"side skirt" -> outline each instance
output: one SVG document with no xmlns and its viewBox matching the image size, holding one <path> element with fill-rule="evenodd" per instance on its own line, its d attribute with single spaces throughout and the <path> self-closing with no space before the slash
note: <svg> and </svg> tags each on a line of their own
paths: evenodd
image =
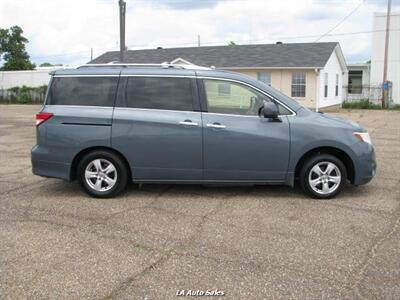
<svg viewBox="0 0 400 300">
<path fill-rule="evenodd" d="M 250 180 L 153 180 L 139 179 L 141 180 L 134 179 L 132 182 L 142 184 L 192 184 L 215 185 L 288 185 L 288 183 L 284 181 L 280 181 Z"/>
</svg>

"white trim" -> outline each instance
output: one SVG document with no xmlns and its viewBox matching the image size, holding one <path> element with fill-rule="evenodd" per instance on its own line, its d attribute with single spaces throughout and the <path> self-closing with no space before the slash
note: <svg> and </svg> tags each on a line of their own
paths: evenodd
<svg viewBox="0 0 400 300">
<path fill-rule="evenodd" d="M 190 65 L 194 65 L 194 64 L 186 60 L 179 57 L 171 61 L 171 64 L 179 64 L 178 62 L 180 61 L 186 64 Z"/>
<path fill-rule="evenodd" d="M 334 51 L 336 54 L 342 69 L 342 72 L 348 72 L 347 66 L 344 55 L 341 49 L 340 44 L 337 44 L 337 45 L 334 50 Z"/>
</svg>

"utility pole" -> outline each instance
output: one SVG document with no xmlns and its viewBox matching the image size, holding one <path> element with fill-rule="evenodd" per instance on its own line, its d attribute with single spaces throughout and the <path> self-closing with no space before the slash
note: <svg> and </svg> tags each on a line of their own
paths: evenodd
<svg viewBox="0 0 400 300">
<path fill-rule="evenodd" d="M 198 47 L 200 47 L 200 35 L 198 35 Z"/>
<path fill-rule="evenodd" d="M 91 61 L 93 60 L 93 48 L 91 48 L 90 62 Z"/>
<path fill-rule="evenodd" d="M 390 24 L 391 4 L 391 0 L 388 0 L 387 5 L 386 26 L 385 44 L 384 61 L 383 81 L 383 85 L 382 102 L 382 107 L 384 108 L 387 106 L 388 102 L 388 87 L 386 83 L 387 81 L 388 61 L 388 52 L 389 44 L 390 28 Z"/>
<path fill-rule="evenodd" d="M 124 53 L 126 49 L 125 44 L 125 20 L 126 8 L 126 4 L 123 0 L 119 0 L 119 10 L 120 30 L 120 50 L 119 61 L 122 62 L 124 61 Z"/>
</svg>

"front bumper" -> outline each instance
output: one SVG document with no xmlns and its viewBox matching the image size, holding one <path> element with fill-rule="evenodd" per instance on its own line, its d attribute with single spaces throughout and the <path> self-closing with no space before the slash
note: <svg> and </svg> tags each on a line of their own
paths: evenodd
<svg viewBox="0 0 400 300">
<path fill-rule="evenodd" d="M 373 146 L 363 142 L 358 143 L 356 148 L 357 158 L 354 163 L 355 163 L 355 173 L 353 185 L 361 185 L 369 183 L 372 180 L 376 173 L 377 165 L 375 153 Z"/>
</svg>

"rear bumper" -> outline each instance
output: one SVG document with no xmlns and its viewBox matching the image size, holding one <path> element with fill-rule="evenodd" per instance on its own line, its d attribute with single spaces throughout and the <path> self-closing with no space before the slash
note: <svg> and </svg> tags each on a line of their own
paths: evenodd
<svg viewBox="0 0 400 300">
<path fill-rule="evenodd" d="M 33 174 L 44 177 L 57 178 L 66 180 L 70 182 L 70 164 L 66 163 L 49 161 L 44 158 L 49 155 L 48 154 L 47 150 L 37 145 L 32 148 L 31 152 L 31 156 L 32 170 Z"/>
</svg>

